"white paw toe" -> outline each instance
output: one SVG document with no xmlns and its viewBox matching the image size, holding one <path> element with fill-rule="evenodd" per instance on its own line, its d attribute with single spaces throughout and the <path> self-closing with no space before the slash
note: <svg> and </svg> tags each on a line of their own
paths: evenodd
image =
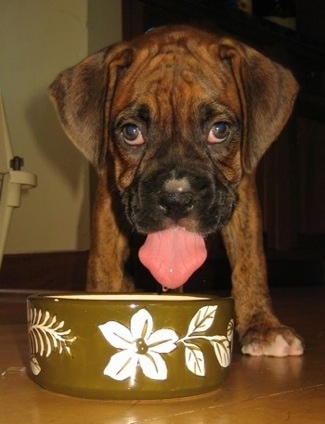
<svg viewBox="0 0 325 424">
<path fill-rule="evenodd" d="M 282 335 L 278 334 L 275 338 L 273 342 L 269 344 L 260 344 L 256 342 L 251 343 L 246 345 L 242 347 L 242 353 L 247 354 L 253 356 L 271 356 L 278 357 L 295 356 L 299 356 L 303 354 L 304 349 L 301 341 L 297 338 L 290 344 L 286 341 Z"/>
</svg>

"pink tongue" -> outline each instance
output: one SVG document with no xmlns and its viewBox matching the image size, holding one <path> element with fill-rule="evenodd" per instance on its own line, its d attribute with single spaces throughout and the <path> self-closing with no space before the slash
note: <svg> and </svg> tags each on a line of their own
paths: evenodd
<svg viewBox="0 0 325 424">
<path fill-rule="evenodd" d="M 139 258 L 143 265 L 147 267 L 156 280 L 163 286 L 172 289 L 174 289 L 182 285 L 187 281 L 194 271 L 200 267 L 206 259 L 207 252 L 204 240 L 200 235 L 188 231 L 181 227 L 173 227 L 173 228 L 149 234 L 144 244 L 139 251 Z"/>
</svg>

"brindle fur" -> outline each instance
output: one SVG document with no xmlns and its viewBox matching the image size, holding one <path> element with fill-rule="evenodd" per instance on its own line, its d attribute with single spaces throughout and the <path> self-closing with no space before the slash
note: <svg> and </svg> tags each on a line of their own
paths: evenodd
<svg viewBox="0 0 325 424">
<path fill-rule="evenodd" d="M 254 355 L 300 355 L 303 351 L 301 340 L 292 329 L 282 325 L 273 313 L 267 285 L 266 267 L 262 239 L 261 217 L 255 183 L 255 171 L 260 158 L 279 134 L 289 118 L 298 89 L 297 83 L 290 72 L 247 46 L 228 38 L 222 38 L 188 27 L 162 27 L 127 43 L 119 43 L 84 59 L 81 63 L 59 75 L 50 87 L 50 96 L 56 107 L 64 129 L 75 144 L 93 164 L 98 172 L 99 181 L 92 222 L 92 239 L 88 270 L 87 291 L 130 291 L 134 289 L 132 281 L 124 272 L 124 264 L 129 254 L 128 233 L 135 230 L 144 234 L 166 228 L 174 223 L 175 217 L 166 216 L 158 206 L 158 195 L 166 185 L 166 181 L 184 180 L 192 191 L 194 206 L 191 212 L 177 218 L 178 224 L 204 235 L 221 230 L 232 269 L 232 294 L 235 300 L 237 330 L 243 345 L 243 352 Z M 218 146 L 208 146 L 206 141 L 209 128 L 218 119 L 230 121 L 234 137 L 230 143 Z M 121 128 L 128 121 L 138 125 L 146 142 L 142 147 L 127 146 L 122 140 Z"/>
</svg>

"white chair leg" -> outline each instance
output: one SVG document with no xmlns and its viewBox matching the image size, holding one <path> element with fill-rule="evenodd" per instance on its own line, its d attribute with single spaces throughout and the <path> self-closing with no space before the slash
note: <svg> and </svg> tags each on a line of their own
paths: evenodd
<svg viewBox="0 0 325 424">
<path fill-rule="evenodd" d="M 10 191 L 9 187 L 10 181 L 10 177 L 8 173 L 3 176 L 2 184 L 0 202 L 0 269 L 2 262 L 4 249 L 7 236 L 12 213 L 13 207 L 8 205 L 8 201 L 10 196 Z"/>
<path fill-rule="evenodd" d="M 21 190 L 31 188 L 37 186 L 37 179 L 35 174 L 20 170 L 19 157 L 14 158 L 9 136 L 2 99 L 0 90 L 0 174 L 2 178 L 0 182 L 0 269 L 2 262 L 4 249 L 7 237 L 13 208 L 19 207 L 21 202 Z M 16 167 L 13 163 L 17 161 L 14 159 L 18 159 L 18 163 Z"/>
</svg>

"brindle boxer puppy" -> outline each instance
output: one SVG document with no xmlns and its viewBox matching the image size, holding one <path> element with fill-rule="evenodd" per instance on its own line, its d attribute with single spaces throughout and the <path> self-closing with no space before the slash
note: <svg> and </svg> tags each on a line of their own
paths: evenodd
<svg viewBox="0 0 325 424">
<path fill-rule="evenodd" d="M 132 290 L 132 284 L 125 274 L 123 266 L 128 254 L 127 230 L 149 235 L 139 254 L 141 260 L 164 287 L 175 288 L 185 283 L 192 272 L 204 262 L 206 255 L 204 236 L 221 229 L 232 268 L 233 295 L 236 305 L 237 329 L 243 346 L 242 351 L 247 354 L 282 356 L 303 354 L 302 341 L 292 329 L 282 325 L 273 313 L 268 291 L 265 259 L 263 249 L 261 219 L 255 184 L 255 170 L 261 157 L 283 128 L 291 112 L 298 88 L 297 84 L 290 72 L 241 43 L 187 27 L 162 27 L 129 42 L 119 43 L 90 56 L 74 67 L 61 73 L 50 87 L 50 94 L 65 130 L 71 139 L 98 170 L 99 182 L 94 212 L 87 289 L 91 291 L 111 291 Z"/>
</svg>

